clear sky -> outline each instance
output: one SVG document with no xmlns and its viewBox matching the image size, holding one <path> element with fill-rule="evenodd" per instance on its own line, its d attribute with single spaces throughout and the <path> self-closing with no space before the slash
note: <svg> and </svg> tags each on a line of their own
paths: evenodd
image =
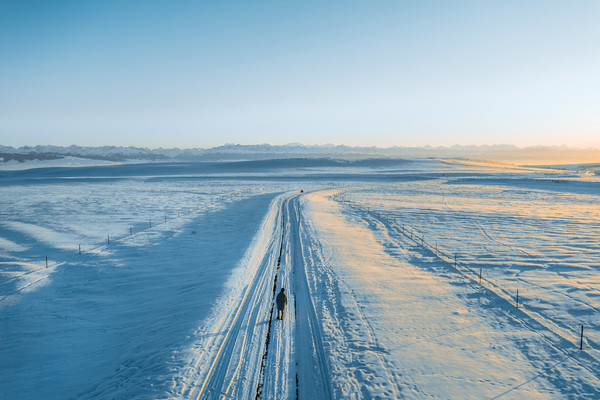
<svg viewBox="0 0 600 400">
<path fill-rule="evenodd" d="M 0 144 L 15 146 L 43 144 L 114 145 L 154 147 L 210 147 L 226 143 L 284 143 L 402 146 L 470 144 L 561 145 L 600 148 L 600 1 L 484 1 L 307 1 L 92 1 L 0 0 Z"/>
</svg>

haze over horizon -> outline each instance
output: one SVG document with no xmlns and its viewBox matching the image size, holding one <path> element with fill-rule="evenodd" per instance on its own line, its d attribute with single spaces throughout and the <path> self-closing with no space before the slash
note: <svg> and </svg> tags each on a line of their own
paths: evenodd
<svg viewBox="0 0 600 400">
<path fill-rule="evenodd" d="M 263 146 L 276 147 L 284 147 L 289 146 L 293 147 L 318 148 L 336 147 L 361 148 L 365 149 L 370 148 L 384 150 L 396 148 L 441 149 L 470 148 L 476 149 L 493 148 L 503 148 L 507 149 L 513 147 L 519 150 L 534 149 L 538 148 L 543 149 L 584 150 L 600 151 L 600 147 L 586 146 L 569 146 L 565 144 L 555 145 L 534 145 L 520 146 L 510 143 L 480 144 L 431 145 L 427 144 L 416 146 L 410 146 L 394 145 L 388 146 L 366 145 L 358 145 L 354 146 L 343 143 L 328 143 L 318 144 L 312 143 L 292 142 L 279 144 L 267 143 L 249 143 L 245 144 L 228 142 L 207 146 L 200 145 L 187 147 L 169 146 L 157 146 L 151 147 L 143 144 L 139 145 L 121 145 L 107 144 L 87 146 L 76 143 L 72 143 L 68 145 L 59 145 L 41 142 L 36 144 L 17 146 L 10 146 L 0 142 L 0 149 L 4 147 L 11 147 L 18 149 L 41 147 L 54 147 L 67 148 L 71 147 L 94 148 L 108 147 L 129 148 L 136 148 L 154 150 L 165 149 L 163 150 L 174 149 L 186 150 L 199 149 L 203 149 L 207 150 L 233 146 L 250 147 L 258 147 Z"/>
<path fill-rule="evenodd" d="M 392 147 L 514 144 L 519 147 L 567 145 L 571 148 L 600 148 L 600 30 L 596 29 L 600 11 L 599 2 L 585 1 L 570 4 L 559 1 L 505 2 L 499 3 L 427 1 L 411 4 L 388 1 L 367 4 L 361 2 L 284 4 L 271 1 L 250 4 L 238 1 L 210 4 L 188 1 L 172 4 L 155 1 L 58 2 L 24 1 L 0 3 L 0 139 L 2 146 L 56 145 L 206 148 L 228 143 L 281 145 L 291 143 Z"/>
</svg>

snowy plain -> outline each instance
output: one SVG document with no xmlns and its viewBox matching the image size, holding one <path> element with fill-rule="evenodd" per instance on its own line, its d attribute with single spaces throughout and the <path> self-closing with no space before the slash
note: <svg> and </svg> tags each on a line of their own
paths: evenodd
<svg viewBox="0 0 600 400">
<path fill-rule="evenodd" d="M 5 399 L 228 399 L 326 399 L 393 398 L 426 399 L 600 399 L 600 179 L 597 172 L 513 166 L 463 160 L 361 160 L 298 159 L 290 160 L 206 163 L 160 163 L 0 169 L 0 398 Z M 289 291 L 290 300 L 284 321 L 273 320 L 273 296 L 283 286 Z"/>
</svg>

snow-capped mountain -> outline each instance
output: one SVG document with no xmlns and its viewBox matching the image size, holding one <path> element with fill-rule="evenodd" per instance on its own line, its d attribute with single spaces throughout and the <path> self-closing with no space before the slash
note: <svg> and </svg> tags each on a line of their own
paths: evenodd
<svg viewBox="0 0 600 400">
<path fill-rule="evenodd" d="M 600 150 L 570 148 L 566 146 L 541 146 L 521 148 L 511 145 L 501 145 L 434 147 L 429 146 L 419 147 L 357 147 L 342 145 L 305 145 L 297 143 L 284 145 L 257 144 L 253 145 L 228 144 L 211 148 L 192 148 L 188 149 L 170 148 L 157 148 L 109 146 L 89 147 L 73 145 L 66 147 L 49 145 L 25 146 L 17 148 L 0 145 L 0 161 L 50 160 L 65 157 L 74 157 L 98 160 L 121 162 L 138 160 L 149 161 L 215 161 L 238 160 L 254 160 L 280 158 L 321 158 L 325 157 L 336 158 L 406 157 L 411 158 L 436 157 L 451 158 L 465 158 L 508 162 L 522 164 L 526 163 L 537 164 L 581 163 L 600 162 Z"/>
</svg>

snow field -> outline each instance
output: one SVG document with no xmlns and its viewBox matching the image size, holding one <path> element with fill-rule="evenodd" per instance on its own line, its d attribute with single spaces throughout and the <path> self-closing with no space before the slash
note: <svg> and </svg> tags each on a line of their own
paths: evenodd
<svg viewBox="0 0 600 400">
<path fill-rule="evenodd" d="M 600 397 L 598 338 L 600 232 L 597 183 L 570 171 L 548 171 L 455 161 L 406 162 L 398 165 L 375 161 L 342 166 L 279 170 L 286 162 L 260 163 L 255 171 L 243 172 L 238 165 L 218 176 L 185 176 L 187 165 L 82 168 L 91 175 L 43 169 L 0 181 L 0 373 L 0 397 L 25 399 L 50 398 L 265 399 L 398 398 L 421 399 L 587 399 Z M 274 296 L 283 286 L 288 290 L 289 302 L 284 321 L 275 320 Z M 580 323 L 585 325 L 584 350 L 578 351 Z M 516 288 L 521 302 L 516 308 Z"/>
<path fill-rule="evenodd" d="M 587 195 L 565 196 L 561 193 L 500 189 L 481 187 L 455 187 L 445 188 L 441 185 L 426 200 L 423 196 L 418 202 L 423 206 L 418 209 L 408 207 L 405 202 L 412 194 L 397 193 L 398 204 L 386 204 L 391 208 L 383 214 L 411 230 L 417 238 L 425 237 L 425 245 L 432 249 L 438 244 L 440 252 L 450 263 L 456 255 L 458 263 L 477 275 L 482 269 L 484 279 L 500 288 L 506 296 L 515 299 L 518 288 L 520 296 L 520 305 L 524 305 L 529 311 L 547 314 L 564 336 L 573 338 L 582 323 L 598 333 L 597 320 L 592 316 L 599 311 L 598 292 L 600 288 L 599 263 L 600 215 L 596 205 L 597 197 Z M 588 337 L 592 348 L 597 349 L 598 340 L 593 334 Z M 449 206 L 448 191 L 454 192 L 453 205 Z M 482 195 L 489 192 L 497 197 L 485 199 Z M 558 211 L 557 203 L 566 205 Z M 524 200 L 523 197 L 545 200 Z"/>
<path fill-rule="evenodd" d="M 144 246 L 152 243 L 152 239 L 162 235 L 164 230 L 178 231 L 182 225 L 206 212 L 223 209 L 228 201 L 246 198 L 253 194 L 248 186 L 223 184 L 203 186 L 180 183 L 148 186 L 145 182 L 128 182 L 93 183 L 85 186 L 60 184 L 42 185 L 42 195 L 38 186 L 10 186 L 2 189 L 8 197 L 2 197 L 2 221 L 0 225 L 0 254 L 4 259 L 5 268 L 0 271 L 0 284 L 5 285 L 5 290 L 0 291 L 0 309 L 4 299 L 13 298 L 18 292 L 45 284 L 57 267 L 67 262 L 79 262 L 79 250 L 84 255 L 103 256 L 110 253 L 108 242 L 124 241 L 133 246 Z M 50 189 L 52 196 L 45 195 L 46 187 Z M 11 198 L 18 198 L 19 202 L 11 202 Z"/>
<path fill-rule="evenodd" d="M 495 298 L 493 304 L 500 302 L 503 308 L 508 307 L 507 313 L 519 315 L 515 324 L 524 326 L 541 338 L 541 342 L 528 338 L 517 338 L 506 341 L 518 343 L 527 357 L 519 357 L 525 362 L 531 363 L 535 366 L 534 371 L 513 376 L 522 382 L 532 375 L 537 378 L 518 388 L 520 393 L 516 394 L 514 388 L 509 388 L 506 394 L 520 398 L 533 398 L 531 393 L 527 393 L 528 387 L 543 379 L 548 379 L 555 389 L 542 389 L 541 394 L 549 390 L 553 398 L 560 396 L 583 396 L 580 398 L 591 398 L 598 393 L 598 354 L 595 338 L 597 334 L 596 321 L 592 318 L 583 320 L 593 330 L 584 343 L 585 351 L 579 352 L 578 327 L 572 317 L 581 318 L 580 308 L 595 310 L 595 286 L 590 285 L 589 278 L 583 286 L 571 269 L 567 270 L 572 274 L 568 282 L 556 286 L 555 279 L 547 279 L 547 270 L 539 271 L 546 276 L 539 278 L 537 296 L 545 296 L 545 301 L 551 302 L 552 312 L 541 313 L 529 304 L 531 294 L 520 300 L 526 302 L 525 307 L 521 304 L 518 310 L 514 307 L 514 299 L 505 288 L 507 280 L 498 280 L 499 272 L 507 273 L 499 267 L 494 277 L 490 277 L 490 268 L 484 269 L 483 285 L 476 290 L 483 290 L 487 297 L 493 294 Z M 428 255 L 465 279 L 466 284 L 478 283 L 478 269 L 474 269 L 464 262 L 465 257 L 472 248 L 472 242 L 466 238 L 473 237 L 473 230 L 462 232 L 455 230 L 440 229 L 440 220 L 448 219 L 441 224 L 450 225 L 451 215 L 435 215 L 436 196 L 420 197 L 421 202 L 413 201 L 409 207 L 412 185 L 417 186 L 417 190 L 436 184 L 431 182 L 401 185 L 396 189 L 373 187 L 348 190 L 345 194 L 332 196 L 337 199 L 346 199 L 343 203 L 346 213 L 377 232 L 381 230 L 387 232 L 380 241 L 389 254 L 399 240 L 407 241 L 406 245 Z M 454 247 L 459 249 L 458 272 L 454 268 L 454 261 L 443 240 L 461 244 L 456 238 L 463 238 L 464 245 Z M 594 220 L 581 219 L 578 234 L 597 235 L 598 230 Z M 525 234 L 521 233 L 520 241 L 524 244 L 540 245 L 535 237 L 525 240 Z M 473 389 L 461 394 L 461 398 L 477 398 L 478 390 Z M 579 265 L 593 258 L 587 251 L 580 255 Z M 501 208 L 492 223 L 503 224 L 503 209 Z M 432 236 L 440 241 L 439 251 L 436 257 L 435 245 L 429 242 Z M 567 333 L 563 321 L 569 317 L 572 329 Z M 403 204 L 400 206 L 389 206 L 396 199 Z M 565 272 L 554 266 L 555 273 L 560 276 Z M 574 291 L 582 301 L 574 303 Z M 430 318 L 435 321 L 445 321 L 444 317 Z M 489 243 L 482 244 L 478 246 L 486 246 L 485 252 L 489 251 Z M 446 396 L 453 397 L 442 393 L 433 397 L 438 398 Z M 484 206 L 471 211 L 486 210 Z M 536 397 L 540 395 L 537 390 L 532 390 Z M 418 225 L 420 233 L 414 229 L 414 225 Z M 483 235 L 486 240 L 490 241 L 489 235 Z M 495 337 L 504 335 L 501 330 Z M 492 396 L 490 392 L 482 397 Z M 593 229 L 587 230 L 589 223 Z M 499 381 L 492 380 L 496 386 Z M 485 193 L 480 187 L 478 192 Z M 436 217 L 434 225 L 432 215 Z M 521 285 L 521 294 L 525 285 Z M 418 216 L 410 214 L 414 211 Z M 417 264 L 421 269 L 425 266 Z M 574 213 L 576 221 L 578 214 Z M 339 267 L 343 271 L 348 269 Z M 426 239 L 422 241 L 423 234 Z"/>
</svg>

